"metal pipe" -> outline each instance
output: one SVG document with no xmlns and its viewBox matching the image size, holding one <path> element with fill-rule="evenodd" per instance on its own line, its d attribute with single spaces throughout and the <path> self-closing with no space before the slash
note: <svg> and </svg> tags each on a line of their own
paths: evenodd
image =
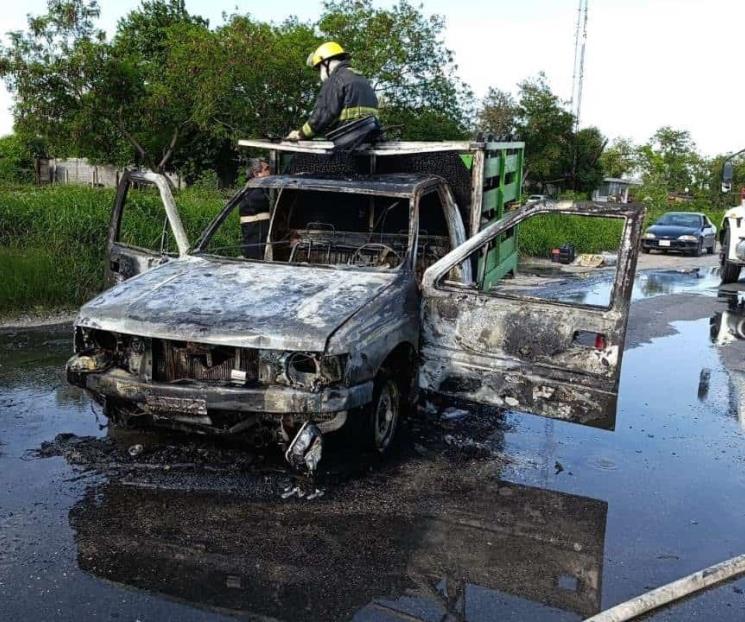
<svg viewBox="0 0 745 622">
<path fill-rule="evenodd" d="M 624 622 L 635 618 L 643 614 L 686 597 L 698 591 L 711 587 L 736 576 L 745 573 L 745 554 L 736 557 L 689 575 L 622 603 L 587 619 L 585 622 Z"/>
</svg>

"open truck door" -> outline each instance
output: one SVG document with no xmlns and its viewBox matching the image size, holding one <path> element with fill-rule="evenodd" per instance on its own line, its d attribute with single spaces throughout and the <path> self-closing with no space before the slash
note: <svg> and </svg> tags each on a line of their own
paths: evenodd
<svg viewBox="0 0 745 622">
<path fill-rule="evenodd" d="M 446 395 L 452 398 L 614 430 L 618 383 L 644 210 L 641 205 L 608 205 L 541 202 L 510 213 L 487 227 L 431 266 L 424 274 L 422 286 L 422 334 L 419 385 L 422 390 Z M 544 260 L 531 262 L 530 252 L 522 253 L 515 278 L 494 280 L 482 258 L 499 249 L 507 239 L 514 238 L 520 226 L 520 246 L 527 251 L 541 247 L 540 240 L 549 231 L 560 231 L 570 239 L 593 235 L 614 236 L 618 245 L 616 265 L 611 269 L 560 270 Z M 478 267 L 473 283 L 456 282 L 457 268 L 467 262 Z"/>
<path fill-rule="evenodd" d="M 108 285 L 114 285 L 163 263 L 171 258 L 186 254 L 189 244 L 167 179 L 162 175 L 147 171 L 126 171 L 119 182 L 108 234 L 106 280 Z M 136 193 L 131 191 L 133 186 L 137 187 Z"/>
</svg>

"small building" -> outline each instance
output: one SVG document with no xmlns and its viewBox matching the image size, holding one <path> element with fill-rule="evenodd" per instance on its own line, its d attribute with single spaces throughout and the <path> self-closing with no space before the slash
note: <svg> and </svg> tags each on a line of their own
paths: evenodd
<svg viewBox="0 0 745 622">
<path fill-rule="evenodd" d="M 598 202 L 629 203 L 629 189 L 633 186 L 638 186 L 642 184 L 639 180 L 608 177 L 604 179 L 600 185 L 592 194 L 592 200 Z"/>
</svg>

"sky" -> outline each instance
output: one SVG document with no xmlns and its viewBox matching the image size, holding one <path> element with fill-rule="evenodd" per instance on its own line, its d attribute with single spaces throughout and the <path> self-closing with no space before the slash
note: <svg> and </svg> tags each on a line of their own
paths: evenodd
<svg viewBox="0 0 745 622">
<path fill-rule="evenodd" d="M 745 82 L 737 70 L 742 66 L 742 30 L 745 26 L 745 1 L 735 0 L 589 0 L 589 11 L 581 126 L 596 125 L 609 138 L 624 136 L 642 144 L 663 124 L 690 131 L 700 150 L 707 155 L 732 152 L 745 147 L 745 118 L 737 116 L 745 100 Z M 471 86 L 477 96 L 483 96 L 491 85 L 514 93 L 518 82 L 544 71 L 554 92 L 565 100 L 570 100 L 578 0 L 423 0 L 425 12 L 442 14 L 446 19 L 445 44 L 454 51 L 459 76 Z M 249 13 L 258 19 L 280 21 L 291 15 L 311 21 L 321 12 L 320 0 L 274 0 L 267 2 L 240 0 L 186 0 L 188 11 L 207 17 L 212 25 L 221 24 L 223 12 Z M 14 3 L 5 3 L 0 14 L 0 34 L 26 27 L 26 15 L 44 13 L 46 0 L 26 0 Z M 139 0 L 100 0 L 102 11 L 100 23 L 110 34 L 115 30 L 117 20 L 139 4 Z M 12 132 L 11 97 L 3 87 L 0 91 L 0 135 Z M 374 0 L 377 6 L 390 6 L 391 1 Z"/>
</svg>

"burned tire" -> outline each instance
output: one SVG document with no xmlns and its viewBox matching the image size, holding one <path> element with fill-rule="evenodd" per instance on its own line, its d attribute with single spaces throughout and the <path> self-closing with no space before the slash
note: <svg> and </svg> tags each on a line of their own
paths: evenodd
<svg viewBox="0 0 745 622">
<path fill-rule="evenodd" d="M 381 371 L 376 379 L 373 394 L 373 399 L 368 412 L 367 421 L 366 445 L 380 454 L 386 454 L 393 445 L 397 434 L 402 413 L 403 405 L 402 389 L 398 381 L 387 372 Z"/>
<path fill-rule="evenodd" d="M 729 255 L 730 235 L 729 229 L 726 229 L 721 247 L 721 260 L 720 275 L 722 283 L 726 284 L 735 282 L 738 280 L 740 273 L 741 267 L 726 260 Z"/>
</svg>

